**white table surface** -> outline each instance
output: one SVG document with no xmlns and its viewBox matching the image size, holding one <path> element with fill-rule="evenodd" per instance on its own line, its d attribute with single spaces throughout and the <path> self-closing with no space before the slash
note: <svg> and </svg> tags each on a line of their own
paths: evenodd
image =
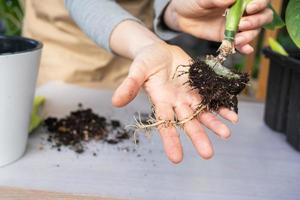
<svg viewBox="0 0 300 200">
<path fill-rule="evenodd" d="M 240 102 L 240 121 L 238 125 L 232 126 L 232 137 L 227 141 L 222 141 L 212 134 L 209 134 L 215 147 L 215 157 L 208 161 L 203 160 L 198 157 L 189 140 L 181 133 L 185 156 L 183 162 L 178 165 L 171 164 L 164 155 L 158 135 L 154 134 L 150 141 L 141 136 L 141 144 L 136 147 L 137 151 L 133 153 L 118 150 L 117 146 L 106 145 L 102 143 L 90 145 L 90 150 L 79 156 L 67 149 L 58 152 L 46 145 L 43 150 L 38 149 L 41 143 L 47 143 L 41 139 L 45 134 L 42 130 L 30 136 L 28 147 L 24 157 L 18 161 L 0 169 L 0 186 L 8 186 L 80 194 L 99 195 L 97 196 L 127 199 L 192 200 L 196 199 L 221 200 L 252 200 L 256 199 L 265 200 L 295 200 L 300 199 L 300 154 L 294 150 L 287 144 L 283 135 L 272 131 L 263 124 L 263 104 Z M 79 101 L 87 107 L 91 107 L 99 114 L 119 119 L 124 123 L 133 123 L 133 113 L 137 111 L 146 112 L 149 108 L 146 97 L 141 95 L 132 103 L 123 109 L 113 109 L 110 102 L 111 92 L 87 89 L 60 83 L 51 83 L 38 89 L 37 94 L 46 96 L 47 100 L 44 112 L 54 116 L 63 116 L 76 107 Z M 92 156 L 92 151 L 98 151 L 98 157 Z M 135 146 L 129 143 L 124 145 Z M 141 154 L 140 158 L 136 154 Z"/>
</svg>

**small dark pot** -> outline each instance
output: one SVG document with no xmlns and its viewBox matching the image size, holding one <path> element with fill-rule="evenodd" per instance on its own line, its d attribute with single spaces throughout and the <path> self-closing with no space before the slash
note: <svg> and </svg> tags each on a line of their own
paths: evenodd
<svg viewBox="0 0 300 200">
<path fill-rule="evenodd" d="M 300 50 L 291 51 L 289 52 L 290 56 L 283 56 L 267 48 L 262 51 L 270 60 L 270 65 L 268 83 L 267 95 L 266 102 L 264 119 L 267 125 L 272 129 L 276 131 L 281 132 L 286 134 L 288 142 L 297 149 L 300 150 Z"/>
</svg>

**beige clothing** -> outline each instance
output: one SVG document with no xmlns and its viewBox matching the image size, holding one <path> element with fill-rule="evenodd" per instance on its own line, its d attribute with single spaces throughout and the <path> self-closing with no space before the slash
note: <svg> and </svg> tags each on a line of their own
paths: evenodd
<svg viewBox="0 0 300 200">
<path fill-rule="evenodd" d="M 104 87 L 112 88 L 118 85 L 127 74 L 130 60 L 112 55 L 92 42 L 78 27 L 69 16 L 68 12 L 64 6 L 64 0 L 25 0 L 25 14 L 23 32 L 24 36 L 36 39 L 42 41 L 44 45 L 38 81 L 39 85 L 52 80 L 60 80 L 72 83 L 78 83 L 82 84 L 94 82 Z M 124 8 L 140 19 L 150 28 L 153 18 L 152 0 L 118 0 L 117 2 Z"/>
</svg>

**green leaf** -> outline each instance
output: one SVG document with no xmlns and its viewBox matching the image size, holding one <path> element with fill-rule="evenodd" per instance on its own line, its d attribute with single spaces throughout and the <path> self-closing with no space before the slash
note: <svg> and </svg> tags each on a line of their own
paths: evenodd
<svg viewBox="0 0 300 200">
<path fill-rule="evenodd" d="M 282 45 L 272 38 L 268 38 L 268 40 L 270 47 L 273 51 L 278 53 L 284 56 L 288 56 L 288 53 L 286 51 L 282 46 Z"/>
<path fill-rule="evenodd" d="M 287 7 L 286 14 L 286 22 L 287 30 L 291 38 L 296 45 L 300 48 L 300 0 L 290 0 Z"/>
<path fill-rule="evenodd" d="M 20 4 L 19 0 L 0 0 L 0 19 L 3 23 L 5 28 L 5 35 L 20 35 L 22 26 L 22 22 L 23 14 L 22 7 Z"/>
<path fill-rule="evenodd" d="M 43 119 L 39 114 L 40 107 L 45 103 L 45 97 L 40 96 L 36 96 L 34 100 L 33 107 L 31 115 L 31 121 L 30 125 L 29 132 L 30 133 L 34 130 L 40 126 L 43 121 Z"/>
<path fill-rule="evenodd" d="M 264 26 L 265 29 L 275 30 L 277 28 L 283 28 L 281 27 L 285 26 L 285 24 L 281 17 L 279 16 L 270 3 L 269 2 L 268 6 L 273 12 L 273 21 L 270 23 Z"/>
</svg>

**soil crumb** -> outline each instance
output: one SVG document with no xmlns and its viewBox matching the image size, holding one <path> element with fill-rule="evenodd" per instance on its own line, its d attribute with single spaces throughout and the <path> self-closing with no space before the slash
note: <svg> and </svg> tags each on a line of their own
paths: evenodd
<svg viewBox="0 0 300 200">
<path fill-rule="evenodd" d="M 55 117 L 49 117 L 45 120 L 44 124 L 49 134 L 47 140 L 52 146 L 52 147 L 57 149 L 57 151 L 61 151 L 62 146 L 70 147 L 70 149 L 79 154 L 83 153 L 86 149 L 85 145 L 92 141 L 103 141 L 103 142 L 111 145 L 115 145 L 127 140 L 131 140 L 133 136 L 133 130 L 128 130 L 123 126 L 119 120 L 110 120 L 93 112 L 91 108 L 84 109 L 82 104 L 80 102 L 78 105 L 78 109 L 74 111 L 71 111 L 69 115 L 63 118 L 59 119 Z M 93 152 L 93 156 L 97 156 L 97 154 Z"/>
</svg>

